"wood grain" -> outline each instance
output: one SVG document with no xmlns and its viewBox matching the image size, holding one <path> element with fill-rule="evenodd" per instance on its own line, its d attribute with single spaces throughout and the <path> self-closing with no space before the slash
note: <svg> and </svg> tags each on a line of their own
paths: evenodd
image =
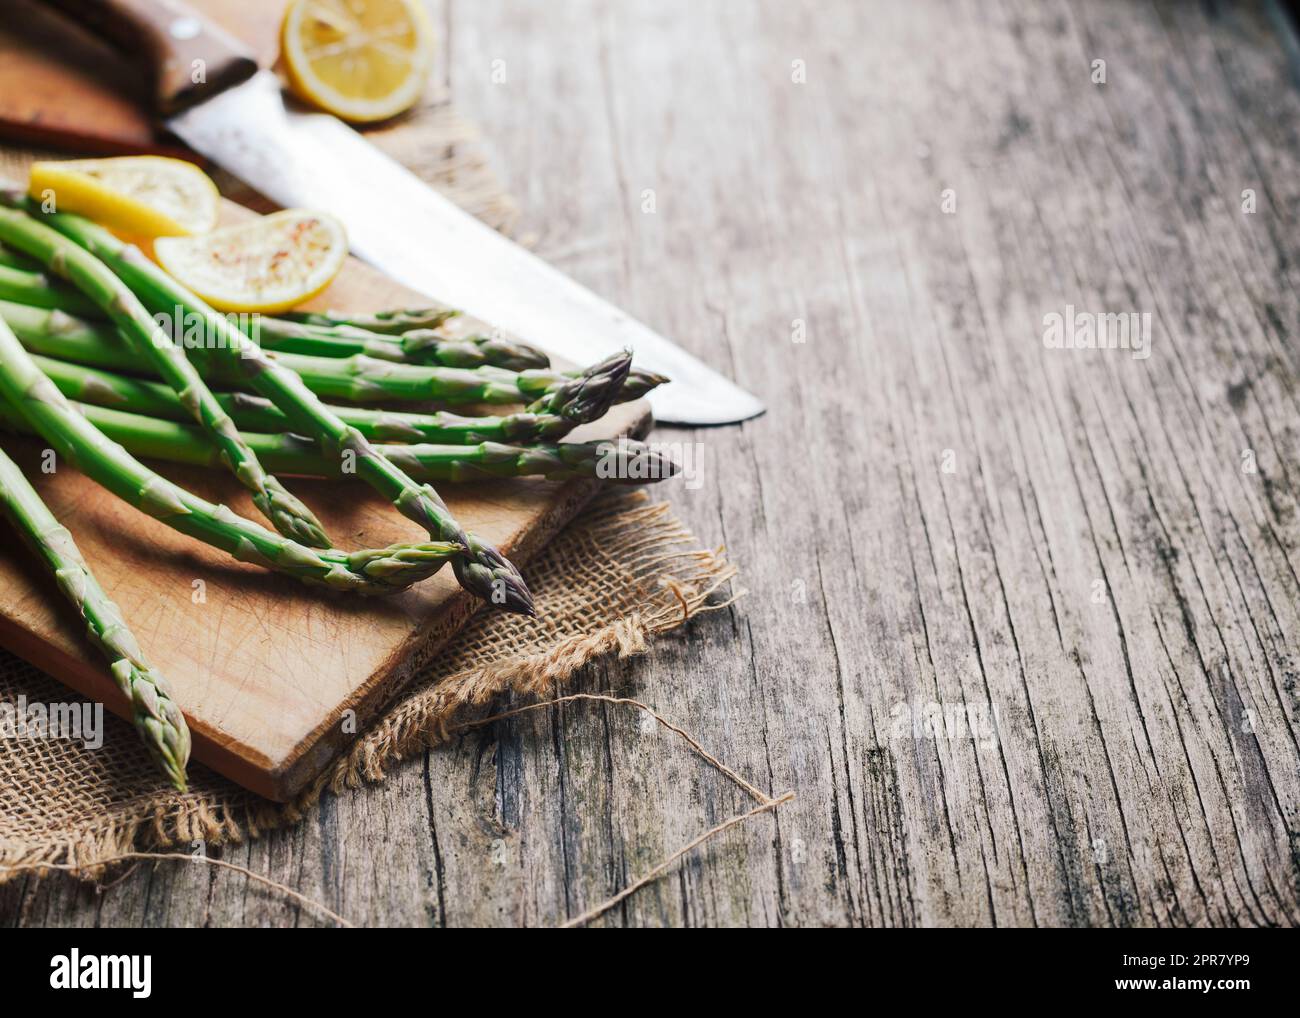
<svg viewBox="0 0 1300 1018">
<path fill-rule="evenodd" d="M 601 920 L 609 925 L 858 925 L 1293 926 L 1300 918 L 1299 521 L 1296 491 L 1300 98 L 1274 6 L 1047 0 L 947 3 L 520 3 L 457 0 L 439 7 L 454 100 L 482 123 L 542 255 L 735 376 L 773 409 L 738 428 L 661 435 L 698 444 L 701 486 L 666 492 L 705 543 L 726 543 L 751 593 L 726 614 L 659 643 L 649 659 L 591 667 L 574 688 L 632 691 L 699 736 L 706 747 L 763 788 L 798 792 L 796 803 L 728 834 Z M 497 725 L 395 771 L 386 783 L 333 798 L 300 826 L 224 853 L 364 923 L 409 925 L 552 924 L 595 904 L 697 833 L 749 804 L 672 741 L 612 707 L 570 705 Z M 10 924 L 313 924 L 313 917 L 229 875 L 166 867 L 140 869 L 101 897 L 58 878 L 0 888 L 0 907 Z M 1152 356 L 1044 349 L 1043 316 L 1066 308 L 1152 314 Z M 897 724 L 903 705 L 997 709 L 996 740 Z"/>
</svg>

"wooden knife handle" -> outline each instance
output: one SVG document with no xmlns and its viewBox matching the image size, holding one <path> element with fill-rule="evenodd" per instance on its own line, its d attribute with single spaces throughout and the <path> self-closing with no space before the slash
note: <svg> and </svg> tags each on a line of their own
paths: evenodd
<svg viewBox="0 0 1300 1018">
<path fill-rule="evenodd" d="M 45 0 L 46 3 L 113 45 L 130 59 L 143 62 L 153 81 L 154 111 L 161 117 L 170 116 L 252 76 L 258 70 L 254 57 L 238 40 L 178 0 Z"/>
</svg>

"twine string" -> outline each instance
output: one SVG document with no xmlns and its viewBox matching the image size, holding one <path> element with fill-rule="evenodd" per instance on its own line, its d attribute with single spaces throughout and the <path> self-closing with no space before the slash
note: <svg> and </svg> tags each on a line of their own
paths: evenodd
<svg viewBox="0 0 1300 1018">
<path fill-rule="evenodd" d="M 573 701 L 593 701 L 634 707 L 649 714 L 658 724 L 682 738 L 695 753 L 729 779 L 757 802 L 756 806 L 742 813 L 735 815 L 707 830 L 676 850 L 626 887 L 588 910 L 563 922 L 559 928 L 571 928 L 583 925 L 600 916 L 661 876 L 677 861 L 704 843 L 751 818 L 774 810 L 795 798 L 793 790 L 773 797 L 758 789 L 703 748 L 695 738 L 641 701 L 601 694 L 576 693 L 512 709 L 458 725 L 458 730 L 479 727 L 496 721 Z"/>
<path fill-rule="evenodd" d="M 571 928 L 585 924 L 603 914 L 640 889 L 658 878 L 683 856 L 717 835 L 757 815 L 771 811 L 795 798 L 794 791 L 789 791 L 775 798 L 770 798 L 749 810 L 736 815 L 708 830 L 677 850 L 627 887 L 594 907 L 561 924 L 559 928 Z"/>
<path fill-rule="evenodd" d="M 630 698 L 617 697 L 603 694 L 575 693 L 515 708 L 453 726 L 453 730 L 480 727 L 496 721 L 574 701 L 593 701 L 634 707 L 649 714 L 658 724 L 683 739 L 695 753 L 731 780 L 759 803 L 768 804 L 772 799 L 743 778 L 703 748 L 700 743 L 683 729 L 669 721 L 643 702 Z"/>
</svg>

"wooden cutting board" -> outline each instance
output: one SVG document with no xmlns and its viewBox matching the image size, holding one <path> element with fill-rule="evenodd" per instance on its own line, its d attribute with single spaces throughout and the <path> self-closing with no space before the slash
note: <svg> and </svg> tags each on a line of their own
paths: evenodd
<svg viewBox="0 0 1300 1018">
<path fill-rule="evenodd" d="M 40 443 L 5 435 L 0 438 L 77 541 L 94 573 L 121 608 L 150 660 L 167 676 L 192 728 L 195 759 L 266 798 L 284 801 L 300 790 L 355 738 L 355 734 L 481 604 L 461 591 L 448 568 L 413 589 L 385 598 L 359 598 L 319 591 L 232 559 L 175 532 L 115 498 L 65 464 L 51 476 L 40 474 Z M 119 715 L 127 706 L 51 581 L 5 522 L 0 521 L 0 644 Z M 493 542 L 527 574 L 526 562 L 595 494 L 594 483 L 521 479 L 439 487 L 448 505 L 463 525 Z M 289 479 L 288 483 L 317 513 L 338 546 L 356 549 L 424 536 L 364 483 Z M 337 281 L 312 305 L 360 311 L 399 306 L 427 306 L 428 301 L 353 259 Z M 242 488 L 219 473 L 154 464 L 163 474 L 210 500 L 224 502 L 248 518 L 262 520 Z M 651 420 L 646 403 L 617 406 L 605 418 L 572 433 L 575 441 L 645 433 Z M 464 328 L 485 328 L 468 318 Z"/>
<path fill-rule="evenodd" d="M 288 800 L 350 743 L 354 732 L 465 622 L 478 604 L 459 590 L 449 569 L 409 592 L 376 601 L 322 594 L 200 546 L 111 497 L 70 468 L 41 476 L 38 443 L 6 436 L 2 440 L 73 534 L 103 586 L 122 608 L 148 656 L 169 677 L 194 734 L 194 759 L 269 799 Z M 159 137 L 138 104 L 143 94 L 136 71 L 112 51 L 30 0 L 2 0 L 6 16 L 0 22 L 0 137 L 97 153 L 174 150 L 175 142 Z M 85 695 L 122 714 L 125 706 L 75 620 L 32 558 L 0 523 L 7 553 L 0 562 L 0 643 Z M 447 503 L 463 524 L 498 544 L 521 566 L 595 493 L 591 483 L 525 480 L 443 488 Z M 340 547 L 374 546 L 422 536 L 364 484 L 298 480 L 290 485 L 308 500 Z M 263 0 L 198 0 L 194 5 L 249 44 L 265 67 L 274 63 L 282 4 Z M 316 306 L 363 310 L 429 303 L 354 260 Z M 162 465 L 163 473 L 213 501 L 225 501 L 250 518 L 260 519 L 243 490 L 222 476 Z M 648 429 L 649 409 L 641 403 L 617 408 L 604 420 L 574 433 L 575 439 L 599 439 Z M 403 132 L 419 134 L 419 110 L 379 133 L 390 152 Z"/>
<path fill-rule="evenodd" d="M 176 138 L 159 134 L 143 106 L 146 91 L 141 71 L 104 43 L 35 0 L 0 0 L 0 138 L 14 143 L 105 155 L 147 152 L 193 157 Z M 245 43 L 263 67 L 273 67 L 278 56 L 278 31 L 285 4 L 282 0 L 187 0 L 188 4 Z M 420 106 L 382 129 L 381 134 L 418 129 Z"/>
</svg>

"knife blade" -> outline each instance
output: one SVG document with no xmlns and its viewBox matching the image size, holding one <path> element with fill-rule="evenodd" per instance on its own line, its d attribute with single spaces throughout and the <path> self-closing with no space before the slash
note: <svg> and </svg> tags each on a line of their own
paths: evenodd
<svg viewBox="0 0 1300 1018">
<path fill-rule="evenodd" d="M 456 206 L 334 116 L 287 105 L 277 76 L 255 66 L 236 41 L 178 0 L 49 0 L 52 4 L 132 53 L 148 58 L 155 80 L 155 106 L 167 128 L 194 149 L 280 205 L 316 208 L 337 216 L 346 227 L 352 252 L 403 284 L 573 362 L 589 364 L 617 349 L 632 348 L 636 363 L 673 379 L 648 395 L 657 420 L 698 426 L 734 423 L 764 412 L 762 402 L 682 349 Z M 191 68 L 211 66 L 214 74 L 196 82 Z"/>
<path fill-rule="evenodd" d="M 637 364 L 673 379 L 649 395 L 657 419 L 686 424 L 724 424 L 749 418 L 763 411 L 761 402 L 657 333 L 456 206 L 332 115 L 295 109 L 285 104 L 278 78 L 264 69 L 243 84 L 232 87 L 166 121 L 166 126 L 193 149 L 210 158 L 280 205 L 309 207 L 329 211 L 345 224 L 353 252 L 401 283 L 469 313 L 577 364 L 590 363 L 623 346 L 633 349 Z"/>
</svg>

